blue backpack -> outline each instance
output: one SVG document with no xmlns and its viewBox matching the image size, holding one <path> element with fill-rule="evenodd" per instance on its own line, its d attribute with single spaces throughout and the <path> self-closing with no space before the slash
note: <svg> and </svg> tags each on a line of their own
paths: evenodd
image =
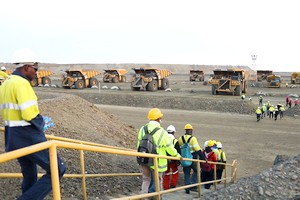
<svg viewBox="0 0 300 200">
<path fill-rule="evenodd" d="M 184 136 L 182 136 L 183 145 L 181 147 L 181 156 L 184 158 L 193 159 L 193 155 L 191 153 L 190 149 L 190 145 L 189 143 L 193 136 L 190 137 L 186 143 Z M 192 161 L 190 161 L 182 160 L 181 163 L 182 167 L 188 167 L 192 165 Z"/>
</svg>

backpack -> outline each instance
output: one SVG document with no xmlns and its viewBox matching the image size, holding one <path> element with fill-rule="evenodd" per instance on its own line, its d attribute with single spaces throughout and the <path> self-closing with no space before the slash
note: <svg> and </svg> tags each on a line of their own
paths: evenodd
<svg viewBox="0 0 300 200">
<path fill-rule="evenodd" d="M 181 149 L 180 153 L 181 151 L 181 156 L 184 158 L 192 159 L 193 157 L 190 150 L 190 145 L 189 143 L 193 136 L 190 137 L 186 143 L 184 136 L 182 136 L 183 146 L 182 144 L 180 151 Z M 182 160 L 181 163 L 182 167 L 186 167 L 191 166 L 193 162 L 191 161 Z"/>
<path fill-rule="evenodd" d="M 150 133 L 149 134 L 147 126 L 144 126 L 144 130 L 145 134 L 139 144 L 137 151 L 142 153 L 146 153 L 157 154 L 156 150 L 156 146 L 153 139 L 153 134 L 161 128 L 157 127 Z M 142 157 L 138 156 L 137 159 L 138 164 L 143 164 L 148 166 L 152 166 L 153 164 L 153 158 L 146 157 Z"/>
<path fill-rule="evenodd" d="M 209 172 L 212 171 L 211 166 L 212 164 L 204 162 L 202 163 L 201 164 L 201 170 L 205 172 Z M 214 154 L 214 152 L 212 152 L 207 158 L 208 162 L 209 160 Z"/>
</svg>

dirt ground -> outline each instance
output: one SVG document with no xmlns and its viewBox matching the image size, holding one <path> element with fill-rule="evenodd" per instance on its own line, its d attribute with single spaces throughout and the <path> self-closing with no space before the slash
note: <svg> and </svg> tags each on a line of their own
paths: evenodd
<svg viewBox="0 0 300 200">
<path fill-rule="evenodd" d="M 93 142 L 129 148 L 135 148 L 136 130 L 147 122 L 147 113 L 151 107 L 159 107 L 164 114 L 162 125 L 165 129 L 169 124 L 173 124 L 177 130 L 176 137 L 183 135 L 183 128 L 186 123 L 192 124 L 194 128 L 194 134 L 197 138 L 201 148 L 205 140 L 214 139 L 222 142 L 229 162 L 238 160 L 238 178 L 254 175 L 272 166 L 276 155 L 283 155 L 296 156 L 300 151 L 300 128 L 299 124 L 300 119 L 298 115 L 291 114 L 278 121 L 269 118 L 256 122 L 254 111 L 257 106 L 259 93 L 264 93 L 264 102 L 270 101 L 274 105 L 285 102 L 285 96 L 291 94 L 300 94 L 300 85 L 296 88 L 288 88 L 282 87 L 278 89 L 259 87 L 249 87 L 244 102 L 240 97 L 228 95 L 211 95 L 211 85 L 205 85 L 201 82 L 189 82 L 188 75 L 171 75 L 170 80 L 170 86 L 172 92 L 159 91 L 155 92 L 137 91 L 131 91 L 129 82 L 116 84 L 100 82 L 100 88 L 96 89 L 87 88 L 82 90 L 47 87 L 36 87 L 35 89 L 41 102 L 41 112 L 53 118 L 57 126 L 49 132 L 50 134 Z M 131 159 L 112 158 L 101 155 L 88 154 L 86 170 L 95 173 L 99 170 L 104 173 L 113 169 L 121 172 L 138 171 L 137 164 Z M 91 180 L 88 184 L 94 186 L 88 190 L 89 195 L 99 199 L 103 194 L 116 193 L 120 190 L 132 191 L 132 185 L 139 185 L 140 179 L 135 179 L 125 183 L 118 179 L 105 179 L 100 181 Z M 63 180 L 62 187 L 65 195 L 71 194 L 76 196 L 80 186 L 80 182 L 75 182 L 69 180 Z M 67 157 L 68 152 L 62 151 L 70 170 L 68 174 L 78 172 L 78 163 L 74 162 L 78 154 L 73 154 Z M 92 104 L 87 103 L 80 98 L 59 98 L 65 94 L 78 95 Z M 52 83 L 60 85 L 59 79 L 53 78 Z M 4 185 L 17 184 L 12 181 L 0 183 Z M 121 90 L 110 90 L 111 86 L 118 86 Z M 6 195 L 7 189 L 0 192 L 1 196 Z M 299 114 L 299 109 L 293 108 L 294 113 Z M 11 169 L 9 164 L 3 167 Z M 115 163 L 106 164 L 108 160 Z M 252 97 L 252 103 L 247 99 Z M 16 188 L 21 183 L 18 181 Z M 109 89 L 103 89 L 104 85 Z M 286 114 L 291 113 L 287 109 Z M 21 189 L 17 188 L 18 194 Z M 0 149 L 3 151 L 3 144 Z"/>
</svg>

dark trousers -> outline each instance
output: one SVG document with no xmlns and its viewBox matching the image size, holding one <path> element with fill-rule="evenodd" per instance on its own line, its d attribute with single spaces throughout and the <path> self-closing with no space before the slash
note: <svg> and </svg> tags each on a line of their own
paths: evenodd
<svg viewBox="0 0 300 200">
<path fill-rule="evenodd" d="M 197 167 L 195 162 L 193 162 L 191 166 L 185 167 L 183 167 L 184 177 L 184 181 L 185 185 L 193 184 L 198 182 L 197 175 Z M 191 170 L 193 170 L 192 177 L 190 174 Z M 188 190 L 190 189 L 185 189 Z"/>
<path fill-rule="evenodd" d="M 49 152 L 48 150 L 44 150 L 24 157 L 19 158 L 18 161 L 20 164 L 23 176 L 22 189 L 22 196 L 17 199 L 19 200 L 27 200 L 31 199 L 40 200 L 44 199 L 47 195 L 52 189 L 51 178 Z M 61 178 L 65 172 L 66 168 L 64 164 L 58 156 L 58 169 L 59 177 Z M 37 173 L 37 164 L 46 171 L 46 174 L 44 175 L 38 180 Z"/>
<path fill-rule="evenodd" d="M 201 182 L 212 181 L 214 178 L 214 171 L 212 170 L 208 172 L 206 171 L 201 171 Z M 210 186 L 213 184 L 211 183 L 207 184 L 205 184 L 204 187 L 206 189 L 210 189 Z"/>
<path fill-rule="evenodd" d="M 217 179 L 221 179 L 222 178 L 223 168 L 221 169 L 217 169 L 216 171 L 217 175 Z"/>
</svg>

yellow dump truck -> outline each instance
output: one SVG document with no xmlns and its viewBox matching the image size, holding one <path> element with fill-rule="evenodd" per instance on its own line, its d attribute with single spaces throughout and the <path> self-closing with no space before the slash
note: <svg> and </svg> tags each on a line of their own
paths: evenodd
<svg viewBox="0 0 300 200">
<path fill-rule="evenodd" d="M 245 71 L 242 69 L 230 69 L 224 70 L 219 69 L 212 71 L 215 73 L 210 81 L 211 86 L 212 84 L 212 95 L 221 94 L 231 94 L 237 96 L 241 96 L 242 93 L 246 93 L 248 87 L 247 83 L 249 76 L 249 72 Z"/>
<path fill-rule="evenodd" d="M 268 76 L 273 74 L 273 71 L 271 70 L 257 70 L 257 81 L 261 82 L 262 81 L 267 79 L 267 75 Z"/>
<path fill-rule="evenodd" d="M 267 76 L 268 87 L 271 88 L 280 88 L 281 84 L 282 80 L 281 82 L 281 77 L 278 75 L 272 74 L 274 75 L 271 75 Z"/>
<path fill-rule="evenodd" d="M 300 72 L 293 72 L 291 76 L 291 83 L 294 84 L 300 84 Z"/>
<path fill-rule="evenodd" d="M 32 87 L 35 87 L 42 84 L 42 85 L 46 85 L 46 84 L 50 86 L 51 84 L 51 79 L 48 77 L 55 73 L 51 72 L 53 71 L 47 70 L 42 70 L 42 69 L 37 71 L 37 77 L 32 80 L 31 83 Z"/>
<path fill-rule="evenodd" d="M 126 82 L 126 77 L 125 75 L 127 74 L 127 70 L 123 69 L 107 69 L 109 70 L 104 70 L 103 81 L 106 82 L 111 82 L 115 83 L 120 82 Z"/>
<path fill-rule="evenodd" d="M 204 81 L 204 72 L 201 70 L 190 70 L 190 81 L 200 81 L 198 82 Z"/>
<path fill-rule="evenodd" d="M 172 74 L 172 72 L 171 71 L 163 69 L 149 68 L 133 68 L 134 72 L 135 72 L 131 80 L 131 86 L 132 90 L 136 91 L 143 90 L 151 91 L 162 90 L 169 88 L 169 80 L 166 78 Z"/>
<path fill-rule="evenodd" d="M 62 83 L 62 87 L 65 88 L 72 88 L 81 89 L 96 86 L 98 85 L 98 81 L 96 77 L 96 76 L 101 74 L 101 73 L 95 70 L 91 70 L 75 69 L 66 70 L 64 76 L 63 74 Z"/>
</svg>

